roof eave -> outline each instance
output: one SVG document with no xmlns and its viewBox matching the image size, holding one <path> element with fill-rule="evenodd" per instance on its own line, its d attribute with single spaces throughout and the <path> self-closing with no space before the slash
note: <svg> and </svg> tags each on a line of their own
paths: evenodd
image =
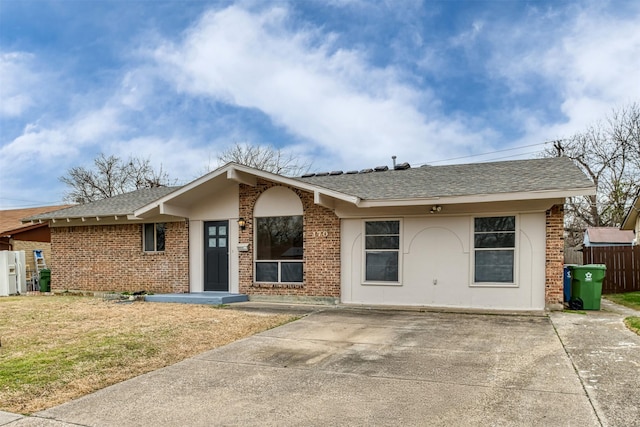
<svg viewBox="0 0 640 427">
<path fill-rule="evenodd" d="M 631 206 L 621 225 L 620 230 L 634 230 L 635 226 L 640 210 L 640 196 L 637 196 L 634 202 Z"/>
<path fill-rule="evenodd" d="M 436 203 L 441 205 L 501 202 L 529 200 L 550 199 L 555 199 L 595 194 L 595 187 L 566 190 L 550 190 L 507 193 L 498 193 L 455 196 L 449 196 L 403 199 L 388 199 L 368 200 L 364 199 L 357 203 L 357 206 L 361 208 L 382 207 L 418 206 Z"/>
</svg>

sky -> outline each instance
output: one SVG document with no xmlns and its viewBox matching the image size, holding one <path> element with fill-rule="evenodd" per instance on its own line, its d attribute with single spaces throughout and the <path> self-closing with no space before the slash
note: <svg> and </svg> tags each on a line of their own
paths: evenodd
<svg viewBox="0 0 640 427">
<path fill-rule="evenodd" d="M 271 147 L 311 165 L 311 172 L 361 169 L 392 164 L 391 155 L 414 166 L 534 158 L 550 146 L 549 141 L 568 137 L 640 98 L 640 0 L 533 1 L 509 0 L 378 0 L 205 1 L 201 0 L 0 0 L 0 210 L 63 203 L 67 187 L 58 179 L 74 166 L 91 167 L 95 158 L 102 154 L 145 159 L 182 185 L 219 166 L 218 154 L 238 142 Z"/>
</svg>

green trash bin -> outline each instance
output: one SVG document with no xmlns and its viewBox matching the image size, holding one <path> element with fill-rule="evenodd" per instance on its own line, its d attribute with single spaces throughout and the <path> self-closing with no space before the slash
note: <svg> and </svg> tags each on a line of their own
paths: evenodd
<svg viewBox="0 0 640 427">
<path fill-rule="evenodd" d="M 42 269 L 40 272 L 39 285 L 40 291 L 43 292 L 50 292 L 51 273 L 50 269 Z"/>
<path fill-rule="evenodd" d="M 606 266 L 602 264 L 588 264 L 580 266 L 573 266 L 571 269 L 572 274 L 571 297 L 570 306 L 575 306 L 582 302 L 582 309 L 589 310 L 600 310 L 600 306 L 602 289 L 602 285 L 606 271 Z"/>
</svg>

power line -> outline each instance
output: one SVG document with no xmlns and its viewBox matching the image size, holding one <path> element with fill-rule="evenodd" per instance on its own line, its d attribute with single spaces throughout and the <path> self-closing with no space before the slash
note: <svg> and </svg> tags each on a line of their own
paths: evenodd
<svg viewBox="0 0 640 427">
<path fill-rule="evenodd" d="M 436 160 L 434 161 L 424 163 L 420 163 L 417 165 L 427 164 L 431 164 L 450 161 L 483 156 L 488 155 L 504 152 L 512 151 L 527 148 L 549 144 L 556 141 L 545 141 L 545 142 L 526 145 L 488 152 L 469 155 L 452 158 Z M 513 156 L 507 156 L 505 157 L 500 157 L 502 158 L 515 157 Z M 521 153 L 524 154 L 532 154 L 530 153 Z"/>
</svg>

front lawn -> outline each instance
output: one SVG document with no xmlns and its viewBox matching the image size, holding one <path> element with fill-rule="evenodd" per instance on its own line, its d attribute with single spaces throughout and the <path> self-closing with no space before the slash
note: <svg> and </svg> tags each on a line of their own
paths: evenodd
<svg viewBox="0 0 640 427">
<path fill-rule="evenodd" d="M 630 293 L 610 294 L 604 295 L 604 297 L 618 304 L 640 311 L 640 292 L 628 292 Z M 640 335 L 640 316 L 632 316 L 625 318 L 625 324 L 633 331 Z"/>
<path fill-rule="evenodd" d="M 130 378 L 177 362 L 184 359 L 293 320 L 293 316 L 242 312 L 201 305 L 103 301 L 97 298 L 66 296 L 23 296 L 0 298 L 0 410 L 26 414 L 45 409 Z"/>
</svg>

